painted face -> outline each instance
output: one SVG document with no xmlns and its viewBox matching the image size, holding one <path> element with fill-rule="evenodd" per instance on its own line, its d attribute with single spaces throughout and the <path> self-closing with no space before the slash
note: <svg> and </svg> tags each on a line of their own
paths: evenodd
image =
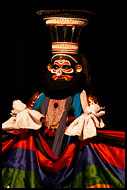
<svg viewBox="0 0 127 190">
<path fill-rule="evenodd" d="M 73 78 L 72 73 L 74 73 L 74 69 L 73 69 L 71 64 L 70 61 L 69 61 L 65 59 L 58 59 L 60 60 L 55 60 L 50 71 L 50 72 L 55 75 L 52 76 L 53 80 L 62 79 L 64 79 L 68 81 L 72 79 Z"/>
<path fill-rule="evenodd" d="M 83 74 L 82 70 L 82 66 L 79 64 L 80 60 L 78 56 L 79 55 L 71 56 L 73 55 L 63 54 L 56 54 L 52 56 L 52 57 L 49 64 L 47 66 L 47 70 L 44 70 L 42 74 L 43 84 L 42 84 L 45 94 L 47 94 L 47 96 L 51 97 L 54 99 L 60 99 L 64 97 L 64 98 L 73 94 L 75 94 L 75 92 L 79 92 L 84 86 Z"/>
</svg>

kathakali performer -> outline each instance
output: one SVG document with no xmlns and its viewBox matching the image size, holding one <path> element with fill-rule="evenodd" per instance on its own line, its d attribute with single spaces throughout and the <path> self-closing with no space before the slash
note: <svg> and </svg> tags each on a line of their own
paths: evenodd
<svg viewBox="0 0 127 190">
<path fill-rule="evenodd" d="M 41 16 L 51 32 L 52 50 L 51 62 L 45 66 L 42 74 L 43 82 L 42 80 L 43 93 L 35 93 L 30 99 L 27 105 L 18 100 L 13 101 L 11 116 L 7 121 L 2 124 L 2 181 L 2 188 L 41 188 L 45 187 L 60 188 L 125 188 L 125 149 L 124 145 L 125 133 L 121 131 L 115 131 L 107 130 L 103 118 L 105 111 L 104 107 L 100 107 L 97 99 L 92 95 L 90 95 L 88 90 L 89 76 L 87 66 L 87 60 L 79 55 L 79 39 L 80 33 L 83 27 L 87 26 L 90 16 L 93 13 L 83 10 L 41 10 L 36 13 Z"/>
</svg>

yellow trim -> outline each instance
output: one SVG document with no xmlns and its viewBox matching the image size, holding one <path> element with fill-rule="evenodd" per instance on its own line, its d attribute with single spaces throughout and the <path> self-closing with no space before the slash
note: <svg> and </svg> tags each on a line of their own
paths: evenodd
<svg viewBox="0 0 127 190">
<path fill-rule="evenodd" d="M 86 188 L 115 188 L 115 186 L 107 184 L 95 184 L 97 185 L 93 185 Z"/>
</svg>

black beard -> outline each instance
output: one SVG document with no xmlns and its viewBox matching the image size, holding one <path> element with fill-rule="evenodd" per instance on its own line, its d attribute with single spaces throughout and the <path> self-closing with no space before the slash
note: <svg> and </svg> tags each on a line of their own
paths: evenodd
<svg viewBox="0 0 127 190">
<path fill-rule="evenodd" d="M 82 91 L 83 90 L 84 78 L 82 73 L 78 73 L 74 75 L 74 77 L 69 81 L 65 81 L 67 80 L 61 79 L 53 80 L 52 77 L 53 75 L 48 71 L 43 71 L 42 74 L 42 88 L 44 89 L 42 89 L 46 96 L 47 96 L 52 99 L 63 99 L 69 96 L 74 96 L 74 94 L 75 94 Z"/>
</svg>

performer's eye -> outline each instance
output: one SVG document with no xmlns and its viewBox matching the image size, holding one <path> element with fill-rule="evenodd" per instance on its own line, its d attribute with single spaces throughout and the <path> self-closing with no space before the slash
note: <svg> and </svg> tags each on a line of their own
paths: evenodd
<svg viewBox="0 0 127 190">
<path fill-rule="evenodd" d="M 70 69 L 71 67 L 68 65 L 63 65 L 63 67 L 62 68 L 66 70 Z"/>
<path fill-rule="evenodd" d="M 59 69 L 59 66 L 57 65 L 53 65 L 53 67 L 55 70 Z"/>
</svg>

